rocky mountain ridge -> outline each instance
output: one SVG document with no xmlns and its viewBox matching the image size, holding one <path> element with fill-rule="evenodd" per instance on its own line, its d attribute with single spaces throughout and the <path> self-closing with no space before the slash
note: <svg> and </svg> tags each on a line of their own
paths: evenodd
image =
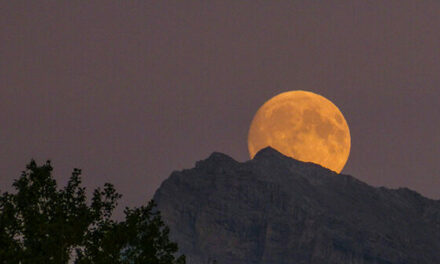
<svg viewBox="0 0 440 264">
<path fill-rule="evenodd" d="M 426 198 L 406 188 L 394 190 L 369 186 L 351 176 L 338 174 L 313 163 L 305 163 L 286 157 L 270 147 L 260 151 L 252 160 L 241 163 L 224 154 L 214 153 L 205 160 L 197 162 L 195 168 L 173 172 L 157 191 L 154 197 L 165 221 L 171 229 L 171 236 L 179 245 L 181 253 L 185 254 L 189 264 L 199 264 L 212 263 L 214 259 L 220 264 L 283 264 L 322 263 L 355 264 L 440 263 L 440 202 Z"/>
</svg>

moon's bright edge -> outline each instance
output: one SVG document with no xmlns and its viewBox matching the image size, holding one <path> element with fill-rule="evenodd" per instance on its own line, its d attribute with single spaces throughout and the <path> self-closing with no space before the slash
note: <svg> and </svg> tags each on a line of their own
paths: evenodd
<svg viewBox="0 0 440 264">
<path fill-rule="evenodd" d="M 351 141 L 350 133 L 348 125 L 343 115 L 336 105 L 322 96 L 311 92 L 298 90 L 281 93 L 270 99 L 259 108 L 252 121 L 248 135 L 248 147 L 251 159 L 260 149 L 270 146 L 285 155 L 301 161 L 317 163 L 322 166 L 337 172 L 341 172 L 347 161 L 350 153 Z"/>
</svg>

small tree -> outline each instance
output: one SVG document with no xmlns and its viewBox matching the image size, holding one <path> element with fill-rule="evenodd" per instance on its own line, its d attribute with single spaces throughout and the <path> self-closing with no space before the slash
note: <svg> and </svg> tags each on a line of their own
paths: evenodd
<svg viewBox="0 0 440 264">
<path fill-rule="evenodd" d="M 20 178 L 13 183 L 16 193 L 3 193 L 0 198 L 0 263 L 4 264 L 51 263 L 58 264 L 75 262 L 79 264 L 90 263 L 130 263 L 185 264 L 185 256 L 173 257 L 178 248 L 176 244 L 169 241 L 169 230 L 164 224 L 159 213 L 156 209 L 153 201 L 149 202 L 147 206 L 132 209 L 126 208 L 125 212 L 126 220 L 119 223 L 111 219 L 112 214 L 121 195 L 116 192 L 112 184 L 106 183 L 103 189 L 99 188 L 95 190 L 90 204 L 87 203 L 85 188 L 81 186 L 81 170 L 75 168 L 66 186 L 62 189 L 58 189 L 56 182 L 51 175 L 53 169 L 49 161 L 44 165 L 39 166 L 32 160 L 23 172 Z"/>
</svg>

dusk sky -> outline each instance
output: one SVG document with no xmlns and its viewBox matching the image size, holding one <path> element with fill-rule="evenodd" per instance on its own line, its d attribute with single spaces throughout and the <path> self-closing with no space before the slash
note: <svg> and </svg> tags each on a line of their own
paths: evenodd
<svg viewBox="0 0 440 264">
<path fill-rule="evenodd" d="M 214 151 L 224 152 L 239 161 L 248 161 L 247 136 L 250 123 L 257 109 L 266 101 L 279 93 L 291 90 L 308 90 L 324 96 L 337 105 L 344 115 L 350 128 L 352 144 L 350 156 L 343 172 L 374 186 L 407 187 L 431 198 L 440 199 L 440 1 L 407 1 L 392 1 L 92 1 L 2 1 L 0 9 L 0 191 L 6 191 L 33 157 L 40 164 L 51 158 L 55 177 L 64 186 L 74 167 L 83 169 L 84 184 L 90 189 L 111 181 L 123 195 L 122 205 L 140 205 L 150 199 L 160 184 L 174 170 L 193 167 L 196 161 L 207 158 Z"/>
</svg>

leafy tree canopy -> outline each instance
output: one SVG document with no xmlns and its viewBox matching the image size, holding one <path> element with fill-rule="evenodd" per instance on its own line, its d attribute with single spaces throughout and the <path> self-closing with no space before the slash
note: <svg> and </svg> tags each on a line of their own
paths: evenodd
<svg viewBox="0 0 440 264">
<path fill-rule="evenodd" d="M 145 206 L 131 209 L 125 208 L 125 220 L 118 222 L 112 219 L 112 213 L 121 197 L 112 184 L 107 183 L 101 188 L 94 190 L 91 202 L 87 200 L 85 188 L 81 186 L 81 170 L 75 168 L 66 186 L 60 190 L 51 174 L 53 169 L 49 161 L 39 167 L 33 159 L 13 185 L 15 193 L 4 192 L 0 197 L 0 263 L 5 264 L 61 264 L 66 263 L 89 264 L 142 264 L 185 264 L 185 256 L 174 257 L 178 249 L 177 244 L 169 241 L 169 230 L 162 220 L 152 200 Z"/>
</svg>

